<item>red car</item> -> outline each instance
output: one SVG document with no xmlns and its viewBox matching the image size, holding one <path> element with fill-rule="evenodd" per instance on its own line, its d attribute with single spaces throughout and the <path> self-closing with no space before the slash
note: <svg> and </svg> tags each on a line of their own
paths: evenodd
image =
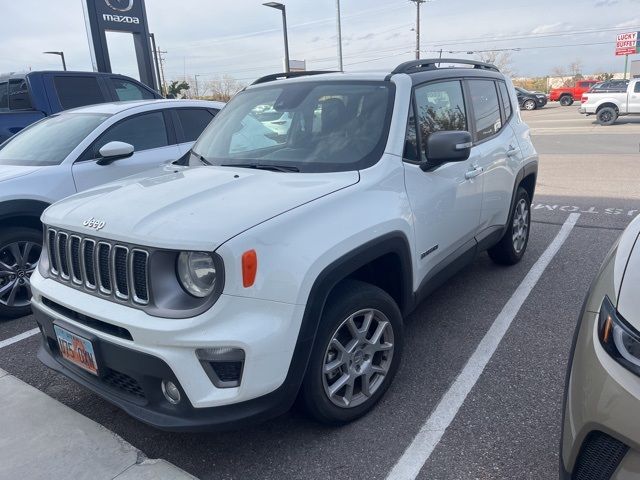
<svg viewBox="0 0 640 480">
<path fill-rule="evenodd" d="M 574 101 L 580 101 L 583 94 L 589 91 L 599 81 L 595 80 L 581 80 L 576 82 L 575 87 L 564 87 L 551 89 L 549 96 L 549 101 L 559 101 L 562 106 L 568 106 L 572 105 Z"/>
</svg>

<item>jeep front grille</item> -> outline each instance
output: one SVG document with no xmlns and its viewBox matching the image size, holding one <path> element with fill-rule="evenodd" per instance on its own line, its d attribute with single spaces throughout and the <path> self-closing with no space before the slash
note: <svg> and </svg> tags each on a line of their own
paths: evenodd
<svg viewBox="0 0 640 480">
<path fill-rule="evenodd" d="M 114 242 L 89 238 L 49 228 L 47 232 L 47 245 L 49 252 L 51 275 L 59 281 L 93 293 L 97 293 L 123 301 L 130 301 L 139 305 L 147 305 L 149 301 L 149 280 L 148 265 L 149 253 L 144 249 L 122 245 Z"/>
</svg>

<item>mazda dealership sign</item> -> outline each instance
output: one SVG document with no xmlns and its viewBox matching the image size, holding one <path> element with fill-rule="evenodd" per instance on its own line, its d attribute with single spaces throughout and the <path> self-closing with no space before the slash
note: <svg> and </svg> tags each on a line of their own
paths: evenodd
<svg viewBox="0 0 640 480">
<path fill-rule="evenodd" d="M 125 32 L 133 35 L 140 80 L 151 87 L 157 89 L 158 85 L 156 81 L 144 0 L 82 0 L 85 11 L 85 19 L 90 40 L 91 51 L 94 70 L 104 72 L 112 72 L 106 36 L 107 31 Z"/>
</svg>

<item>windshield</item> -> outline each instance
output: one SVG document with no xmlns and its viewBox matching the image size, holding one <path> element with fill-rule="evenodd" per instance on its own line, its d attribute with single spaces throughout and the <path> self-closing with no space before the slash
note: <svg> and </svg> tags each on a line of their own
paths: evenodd
<svg viewBox="0 0 640 480">
<path fill-rule="evenodd" d="M 99 125 L 109 117 L 105 114 L 91 114 L 67 113 L 46 118 L 17 134 L 0 147 L 0 165 L 41 166 L 59 165 L 83 139 Z"/>
<path fill-rule="evenodd" d="M 269 166 L 285 167 L 288 171 L 321 172 L 355 170 L 368 167 L 377 162 L 385 147 L 392 109 L 393 85 L 389 82 L 324 81 L 288 83 L 251 89 L 237 95 L 220 113 L 203 133 L 193 149 L 191 163 L 203 161 L 214 165 Z"/>
</svg>

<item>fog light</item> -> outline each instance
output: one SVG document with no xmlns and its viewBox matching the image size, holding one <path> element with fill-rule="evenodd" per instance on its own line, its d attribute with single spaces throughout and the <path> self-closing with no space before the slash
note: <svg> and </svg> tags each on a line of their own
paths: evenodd
<svg viewBox="0 0 640 480">
<path fill-rule="evenodd" d="M 161 384 L 161 388 L 164 395 L 168 402 L 174 405 L 176 405 L 180 402 L 181 398 L 180 392 L 177 386 L 171 381 L 163 380 Z"/>
</svg>

